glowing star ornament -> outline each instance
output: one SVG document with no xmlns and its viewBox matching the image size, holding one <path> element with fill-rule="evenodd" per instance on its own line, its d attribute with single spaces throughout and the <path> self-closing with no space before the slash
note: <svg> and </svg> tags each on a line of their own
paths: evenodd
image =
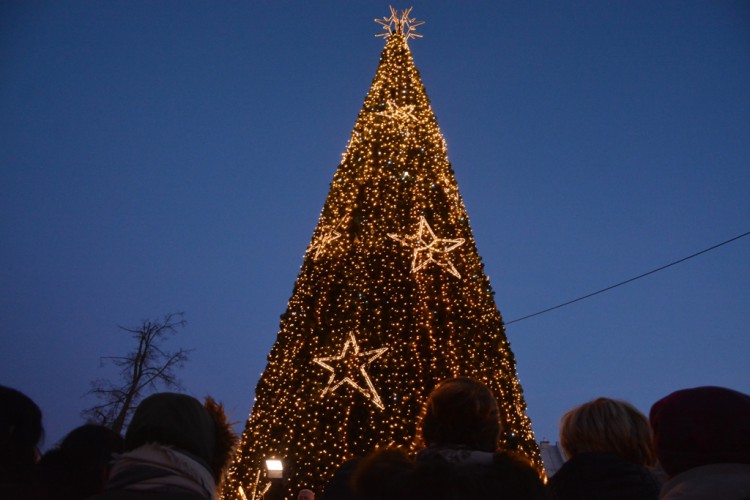
<svg viewBox="0 0 750 500">
<path fill-rule="evenodd" d="M 449 239 L 437 237 L 423 215 L 420 219 L 418 229 L 415 235 L 400 236 L 393 233 L 388 233 L 389 237 L 400 242 L 403 246 L 412 247 L 413 251 L 412 265 L 411 272 L 417 272 L 427 266 L 428 264 L 433 263 L 445 269 L 456 277 L 461 278 L 460 274 L 446 255 L 466 242 L 464 238 Z"/>
<path fill-rule="evenodd" d="M 339 221 L 336 225 L 325 230 L 322 233 L 308 248 L 308 252 L 315 250 L 313 257 L 313 260 L 317 260 L 326 247 L 332 242 L 343 235 L 337 231 L 341 226 L 345 224 L 349 217 L 348 215 L 339 220 Z"/>
<path fill-rule="evenodd" d="M 349 338 L 345 343 L 341 352 L 338 356 L 314 358 L 314 362 L 332 373 L 322 394 L 335 392 L 342 384 L 347 384 L 356 389 L 381 409 L 385 408 L 365 368 L 386 352 L 388 347 L 379 348 L 361 353 L 354 334 L 350 331 Z M 356 381 L 358 379 L 363 381 L 366 388 Z"/>
<path fill-rule="evenodd" d="M 388 38 L 394 33 L 403 35 L 407 40 L 410 38 L 421 38 L 423 35 L 416 33 L 415 29 L 425 23 L 424 21 L 418 21 L 414 18 L 408 18 L 412 8 L 402 10 L 399 18 L 398 11 L 391 6 L 390 8 L 391 16 L 380 19 L 375 19 L 376 23 L 380 24 L 387 33 L 380 33 L 374 36 Z"/>
<path fill-rule="evenodd" d="M 386 103 L 386 107 L 385 111 L 375 113 L 375 114 L 388 118 L 397 122 L 399 128 L 401 128 L 411 121 L 416 121 L 416 117 L 413 113 L 415 105 L 399 106 L 392 100 L 388 100 Z"/>
</svg>

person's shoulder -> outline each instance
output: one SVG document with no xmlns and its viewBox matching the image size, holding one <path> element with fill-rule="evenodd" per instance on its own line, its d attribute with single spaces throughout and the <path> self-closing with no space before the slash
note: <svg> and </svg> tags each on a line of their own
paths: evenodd
<svg viewBox="0 0 750 500">
<path fill-rule="evenodd" d="M 750 500 L 750 464 L 734 463 L 722 463 L 701 466 L 690 469 L 674 476 L 665 483 L 661 492 L 664 499 L 696 498 L 714 498 Z"/>
<path fill-rule="evenodd" d="M 120 490 L 108 490 L 104 492 L 88 498 L 85 500 L 205 500 L 205 498 L 195 493 L 184 491 L 151 491 L 119 489 Z"/>
<path fill-rule="evenodd" d="M 550 478 L 547 487 L 552 499 L 598 498 L 619 499 L 631 498 L 650 499 L 657 499 L 661 485 L 656 475 L 644 467 L 627 461 L 614 455 L 594 453 L 584 453 L 571 458 Z"/>
<path fill-rule="evenodd" d="M 535 471 L 530 461 L 526 456 L 519 453 L 508 451 L 499 451 L 492 454 L 492 463 L 501 466 L 527 470 Z"/>
<path fill-rule="evenodd" d="M 546 498 L 544 484 L 539 474 L 526 456 L 514 452 L 502 451 L 494 454 L 492 463 L 488 472 L 499 490 L 506 491 L 510 498 L 520 498 L 539 499 Z"/>
</svg>

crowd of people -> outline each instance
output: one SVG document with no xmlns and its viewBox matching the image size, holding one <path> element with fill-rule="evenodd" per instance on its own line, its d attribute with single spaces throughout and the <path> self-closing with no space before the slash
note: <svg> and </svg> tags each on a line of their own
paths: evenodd
<svg viewBox="0 0 750 500">
<path fill-rule="evenodd" d="M 632 499 L 643 500 L 750 500 L 750 395 L 719 387 L 702 387 L 677 391 L 654 403 L 648 418 L 628 402 L 602 397 L 571 409 L 561 418 L 560 443 L 568 461 L 546 482 L 525 456 L 498 448 L 502 427 L 497 401 L 486 385 L 461 376 L 441 382 L 430 395 L 421 414 L 416 455 L 397 448 L 381 449 L 343 464 L 326 487 L 324 500 L 419 500 L 423 499 L 584 500 Z M 0 386 L 0 499 L 81 500 L 213 500 L 237 440 L 220 405 L 208 397 L 203 403 L 185 394 L 161 393 L 148 396 L 138 405 L 124 437 L 104 426 L 86 424 L 72 431 L 58 445 L 41 456 L 38 447 L 43 435 L 42 412 L 30 398 L 15 389 Z M 297 498 L 304 500 L 319 498 L 310 489 L 302 489 Z"/>
<path fill-rule="evenodd" d="M 209 398 L 203 403 L 187 394 L 161 393 L 147 397 L 138 405 L 124 437 L 104 426 L 87 424 L 73 430 L 55 447 L 40 457 L 38 446 L 43 434 L 41 411 L 31 399 L 15 389 L 0 386 L 0 500 L 80 500 L 85 499 L 108 500 L 203 500 L 216 498 L 216 490 L 236 443 L 236 436 L 227 420 L 222 405 Z"/>
</svg>

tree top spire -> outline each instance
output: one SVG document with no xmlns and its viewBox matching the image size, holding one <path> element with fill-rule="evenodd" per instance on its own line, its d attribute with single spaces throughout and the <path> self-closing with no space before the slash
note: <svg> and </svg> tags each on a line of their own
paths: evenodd
<svg viewBox="0 0 750 500">
<path fill-rule="evenodd" d="M 381 25 L 385 33 L 381 33 L 374 35 L 377 37 L 389 38 L 393 33 L 403 35 L 405 39 L 414 38 L 421 38 L 423 35 L 416 33 L 416 28 L 425 23 L 424 21 L 417 21 L 416 18 L 410 18 L 409 15 L 413 7 L 401 11 L 400 16 L 396 9 L 390 6 L 391 17 L 376 18 L 375 22 Z"/>
</svg>

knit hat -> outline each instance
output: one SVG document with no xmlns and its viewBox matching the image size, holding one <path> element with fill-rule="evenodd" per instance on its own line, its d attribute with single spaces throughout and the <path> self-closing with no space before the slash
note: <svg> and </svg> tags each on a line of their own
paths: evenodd
<svg viewBox="0 0 750 500">
<path fill-rule="evenodd" d="M 172 393 L 158 393 L 148 397 L 139 404 L 126 432 L 125 441 L 125 450 L 132 450 L 145 444 L 154 442 L 179 449 L 189 453 L 202 462 L 210 471 L 216 443 L 216 434 L 214 422 L 209 413 L 198 400 L 188 395 Z"/>
<path fill-rule="evenodd" d="M 652 407 L 650 413 L 650 421 L 654 436 L 654 442 L 659 462 L 668 476 L 672 477 L 687 470 L 704 465 L 719 463 L 741 463 L 750 464 L 750 396 L 733 390 L 719 387 L 700 387 L 677 391 L 656 402 Z"/>
</svg>

